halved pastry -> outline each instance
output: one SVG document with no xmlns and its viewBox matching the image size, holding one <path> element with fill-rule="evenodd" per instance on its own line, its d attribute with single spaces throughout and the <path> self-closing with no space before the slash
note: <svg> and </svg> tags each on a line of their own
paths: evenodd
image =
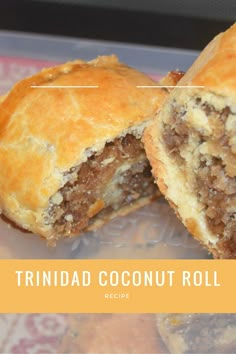
<svg viewBox="0 0 236 354">
<path fill-rule="evenodd" d="M 236 258 L 236 24 L 224 33 L 217 36 L 204 50 L 196 61 L 183 78 L 179 81 L 178 86 L 188 86 L 175 88 L 169 96 L 165 104 L 154 123 L 147 129 L 144 139 L 147 154 L 152 166 L 154 175 L 161 190 L 191 233 L 217 257 L 222 258 Z"/>
<path fill-rule="evenodd" d="M 117 214 L 124 214 L 146 203 L 158 195 L 141 139 L 144 128 L 148 125 L 167 95 L 166 90 L 153 88 L 145 89 L 136 87 L 142 85 L 157 85 L 154 81 L 145 75 L 119 62 L 115 56 L 103 56 L 89 62 L 79 60 L 45 70 L 16 84 L 0 105 L 0 207 L 4 215 L 21 227 L 43 236 L 50 240 L 56 239 L 62 236 L 71 236 L 97 227 Z"/>
</svg>

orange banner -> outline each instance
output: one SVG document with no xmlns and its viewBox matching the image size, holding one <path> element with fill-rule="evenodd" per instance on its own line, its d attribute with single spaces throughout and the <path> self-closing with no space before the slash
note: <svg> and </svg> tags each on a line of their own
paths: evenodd
<svg viewBox="0 0 236 354">
<path fill-rule="evenodd" d="M 236 313 L 236 303 L 235 299 L 236 289 L 235 275 L 236 271 L 236 261 L 232 260 L 122 260 L 0 260 L 0 278 L 1 290 L 0 313 L 26 313 L 30 312 L 67 313 L 159 313 L 167 312 L 186 313 Z"/>
</svg>

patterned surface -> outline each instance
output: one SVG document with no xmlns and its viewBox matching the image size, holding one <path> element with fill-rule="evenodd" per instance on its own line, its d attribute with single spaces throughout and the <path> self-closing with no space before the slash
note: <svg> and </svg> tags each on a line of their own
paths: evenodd
<svg viewBox="0 0 236 354">
<path fill-rule="evenodd" d="M 30 314 L 26 315 L 22 314 L 18 315 L 14 314 L 0 315 L 0 354 L 45 354 L 58 353 L 58 348 L 59 348 L 61 339 L 67 331 L 67 316 L 60 314 Z"/>
</svg>

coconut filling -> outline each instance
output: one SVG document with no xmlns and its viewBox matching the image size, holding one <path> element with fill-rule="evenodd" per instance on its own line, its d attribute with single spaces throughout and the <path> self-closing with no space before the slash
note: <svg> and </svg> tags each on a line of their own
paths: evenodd
<svg viewBox="0 0 236 354">
<path fill-rule="evenodd" d="M 152 196 L 157 194 L 157 189 L 154 183 L 149 163 L 144 152 L 144 147 L 142 141 L 129 133 L 125 137 L 117 138 L 113 141 L 106 144 L 102 152 L 96 153 L 89 157 L 87 161 L 69 171 L 69 181 L 51 198 L 51 206 L 49 210 L 50 223 L 53 223 L 54 232 L 58 235 L 73 235 L 77 234 L 91 225 L 99 218 L 104 219 L 119 209 L 129 205 L 141 198 Z"/>
<path fill-rule="evenodd" d="M 218 237 L 217 246 L 223 251 L 225 255 L 231 257 L 233 253 L 236 257 L 236 180 L 235 176 L 236 160 L 236 149 L 232 139 L 233 133 L 229 128 L 229 122 L 236 118 L 228 106 L 217 110 L 213 105 L 203 101 L 200 97 L 196 97 L 190 103 L 191 107 L 180 106 L 174 101 L 172 105 L 172 110 L 167 122 L 164 123 L 163 137 L 167 150 L 185 176 L 190 187 L 190 190 L 195 191 L 197 197 L 203 207 L 206 221 L 209 229 Z M 199 125 L 200 118 L 206 119 L 206 124 Z M 195 115 L 198 119 L 194 123 L 194 110 Z M 187 112 L 192 112 L 190 120 Z"/>
</svg>

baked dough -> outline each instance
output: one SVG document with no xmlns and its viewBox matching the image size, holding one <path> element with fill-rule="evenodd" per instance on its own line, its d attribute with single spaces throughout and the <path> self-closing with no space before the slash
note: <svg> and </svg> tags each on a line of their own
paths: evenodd
<svg viewBox="0 0 236 354">
<path fill-rule="evenodd" d="M 0 206 L 3 214 L 22 228 L 41 235 L 51 241 L 63 236 L 72 236 L 97 227 L 116 215 L 124 214 L 146 203 L 158 195 L 150 171 L 150 167 L 145 155 L 141 136 L 144 130 L 167 96 L 167 92 L 161 88 L 139 89 L 137 85 L 157 85 L 154 81 L 145 75 L 119 62 L 115 55 L 99 57 L 89 62 L 78 60 L 45 70 L 16 84 L 1 103 L 0 111 Z M 92 88 L 71 86 L 98 86 Z M 64 86 L 59 88 L 54 86 Z"/>
<path fill-rule="evenodd" d="M 199 87 L 176 88 L 172 91 L 157 118 L 150 127 L 146 130 L 144 139 L 146 151 L 159 187 L 190 232 L 218 258 L 236 258 L 236 25 L 233 25 L 230 29 L 214 38 L 176 86 L 197 86 Z"/>
</svg>

